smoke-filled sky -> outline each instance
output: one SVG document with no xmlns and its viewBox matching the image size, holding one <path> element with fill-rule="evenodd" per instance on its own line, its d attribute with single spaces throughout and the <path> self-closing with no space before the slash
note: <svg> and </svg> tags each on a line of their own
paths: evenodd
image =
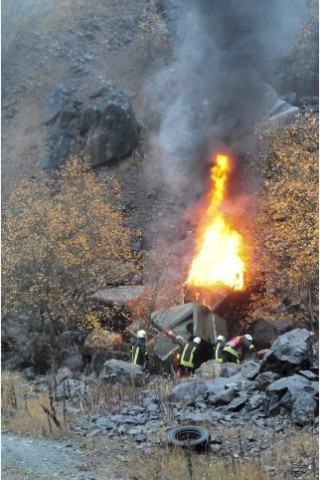
<svg viewBox="0 0 320 480">
<path fill-rule="evenodd" d="M 182 188 L 185 183 L 184 176 L 193 178 L 193 184 L 199 183 L 208 163 L 208 151 L 224 148 L 238 156 L 254 149 L 254 125 L 263 111 L 266 83 L 274 84 L 271 75 L 273 59 L 294 40 L 303 16 L 305 0 L 270 0 L 266 1 L 248 0 L 186 0 L 176 22 L 176 39 L 173 62 L 169 67 L 158 73 L 149 85 L 152 96 L 153 107 L 160 116 L 160 126 L 153 139 L 154 150 L 162 165 L 164 174 L 169 186 Z"/>
</svg>

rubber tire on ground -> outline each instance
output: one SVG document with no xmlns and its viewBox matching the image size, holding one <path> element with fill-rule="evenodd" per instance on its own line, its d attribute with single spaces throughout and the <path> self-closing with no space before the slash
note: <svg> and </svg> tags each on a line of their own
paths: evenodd
<svg viewBox="0 0 320 480">
<path fill-rule="evenodd" d="M 197 447 L 207 445 L 209 440 L 209 434 L 207 430 L 203 427 L 190 425 L 188 426 L 180 426 L 172 429 L 168 432 L 169 442 L 175 446 L 186 447 Z M 187 437 L 191 435 L 191 439 Z"/>
</svg>

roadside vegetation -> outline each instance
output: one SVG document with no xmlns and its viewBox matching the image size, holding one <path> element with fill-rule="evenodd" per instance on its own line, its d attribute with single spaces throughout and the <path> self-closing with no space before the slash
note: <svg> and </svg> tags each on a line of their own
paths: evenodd
<svg viewBox="0 0 320 480">
<path fill-rule="evenodd" d="M 111 325 L 115 318 L 115 309 L 105 309 L 101 311 L 90 303 L 90 294 L 99 288 L 126 283 L 138 270 L 137 261 L 140 253 L 132 251 L 131 244 L 140 234 L 126 227 L 121 211 L 120 185 L 111 177 L 102 181 L 83 159 L 72 157 L 66 165 L 57 171 L 48 182 L 36 178 L 24 180 L 3 205 L 2 214 L 2 229 L 3 234 L 2 251 L 3 258 L 2 269 L 3 292 L 2 310 L 4 317 L 15 318 L 23 313 L 29 319 L 30 331 L 38 331 L 38 337 L 45 335 L 44 341 L 54 350 L 59 348 L 59 335 L 68 328 L 75 328 L 87 332 L 104 324 Z"/>
<path fill-rule="evenodd" d="M 253 296 L 253 316 L 259 316 L 277 302 L 292 303 L 295 307 L 292 312 L 285 312 L 286 318 L 291 317 L 304 323 L 312 330 L 318 330 L 318 300 L 319 296 L 318 249 L 319 224 L 318 217 L 318 151 L 319 125 L 317 116 L 306 112 L 297 115 L 292 124 L 288 126 L 278 123 L 270 130 L 261 134 L 261 153 L 258 161 L 251 166 L 253 171 L 260 180 L 261 184 L 257 197 L 253 198 L 252 209 L 254 213 L 248 221 L 252 229 L 252 238 L 255 243 L 255 256 L 251 265 L 255 282 L 261 281 L 265 286 L 263 292 Z"/>
</svg>

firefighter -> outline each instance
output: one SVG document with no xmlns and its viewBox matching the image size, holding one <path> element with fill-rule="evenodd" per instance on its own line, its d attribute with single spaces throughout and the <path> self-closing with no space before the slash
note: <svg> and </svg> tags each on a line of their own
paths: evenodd
<svg viewBox="0 0 320 480">
<path fill-rule="evenodd" d="M 213 357 L 218 363 L 222 363 L 223 362 L 222 353 L 223 347 L 225 346 L 226 342 L 225 338 L 223 335 L 219 335 L 216 340 L 213 351 L 214 352 Z"/>
<path fill-rule="evenodd" d="M 180 359 L 179 366 L 177 371 L 177 375 L 180 376 L 184 375 L 188 375 L 195 372 L 195 362 L 197 353 L 199 349 L 199 346 L 201 342 L 201 338 L 196 336 L 193 340 L 189 341 L 184 345 Z"/>
<path fill-rule="evenodd" d="M 141 366 L 144 370 L 147 367 L 148 357 L 145 340 L 146 338 L 146 332 L 143 330 L 139 330 L 137 333 L 137 340 L 131 347 L 131 360 L 133 364 Z"/>
<path fill-rule="evenodd" d="M 223 348 L 222 352 L 222 356 L 223 362 L 230 362 L 240 364 L 244 358 L 247 352 L 254 353 L 255 349 L 252 336 L 248 334 L 245 335 L 234 337 L 227 342 Z"/>
</svg>

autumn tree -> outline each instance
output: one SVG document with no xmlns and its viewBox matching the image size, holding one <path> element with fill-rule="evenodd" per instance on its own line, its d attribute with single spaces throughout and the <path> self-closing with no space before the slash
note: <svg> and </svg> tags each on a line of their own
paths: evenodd
<svg viewBox="0 0 320 480">
<path fill-rule="evenodd" d="M 263 133 L 261 140 L 263 151 L 260 162 L 256 167 L 261 179 L 262 187 L 258 195 L 251 223 L 255 231 L 256 253 L 256 281 L 262 273 L 270 286 L 265 294 L 255 299 L 256 315 L 259 309 L 269 306 L 280 296 L 282 300 L 288 297 L 294 300 L 299 309 L 301 319 L 307 320 L 314 328 L 318 318 L 318 287 L 319 283 L 318 268 L 318 136 L 319 127 L 317 116 L 307 113 L 300 113 L 289 127 L 277 123 L 272 130 Z M 295 320 L 300 315 L 295 313 Z"/>
<path fill-rule="evenodd" d="M 73 156 L 67 163 L 53 174 L 51 179 L 44 181 L 36 178 L 24 180 L 5 202 L 3 206 L 2 242 L 2 281 L 3 297 L 2 306 L 4 314 L 12 317 L 22 312 L 35 316 L 41 321 L 47 316 L 59 318 L 59 328 L 64 328 L 68 325 L 97 326 L 106 312 L 96 313 L 90 302 L 90 295 L 98 288 L 127 283 L 137 269 L 137 255 L 131 249 L 133 236 L 139 234 L 126 227 L 121 211 L 120 192 L 120 185 L 110 177 L 102 181 L 83 159 Z"/>
</svg>

